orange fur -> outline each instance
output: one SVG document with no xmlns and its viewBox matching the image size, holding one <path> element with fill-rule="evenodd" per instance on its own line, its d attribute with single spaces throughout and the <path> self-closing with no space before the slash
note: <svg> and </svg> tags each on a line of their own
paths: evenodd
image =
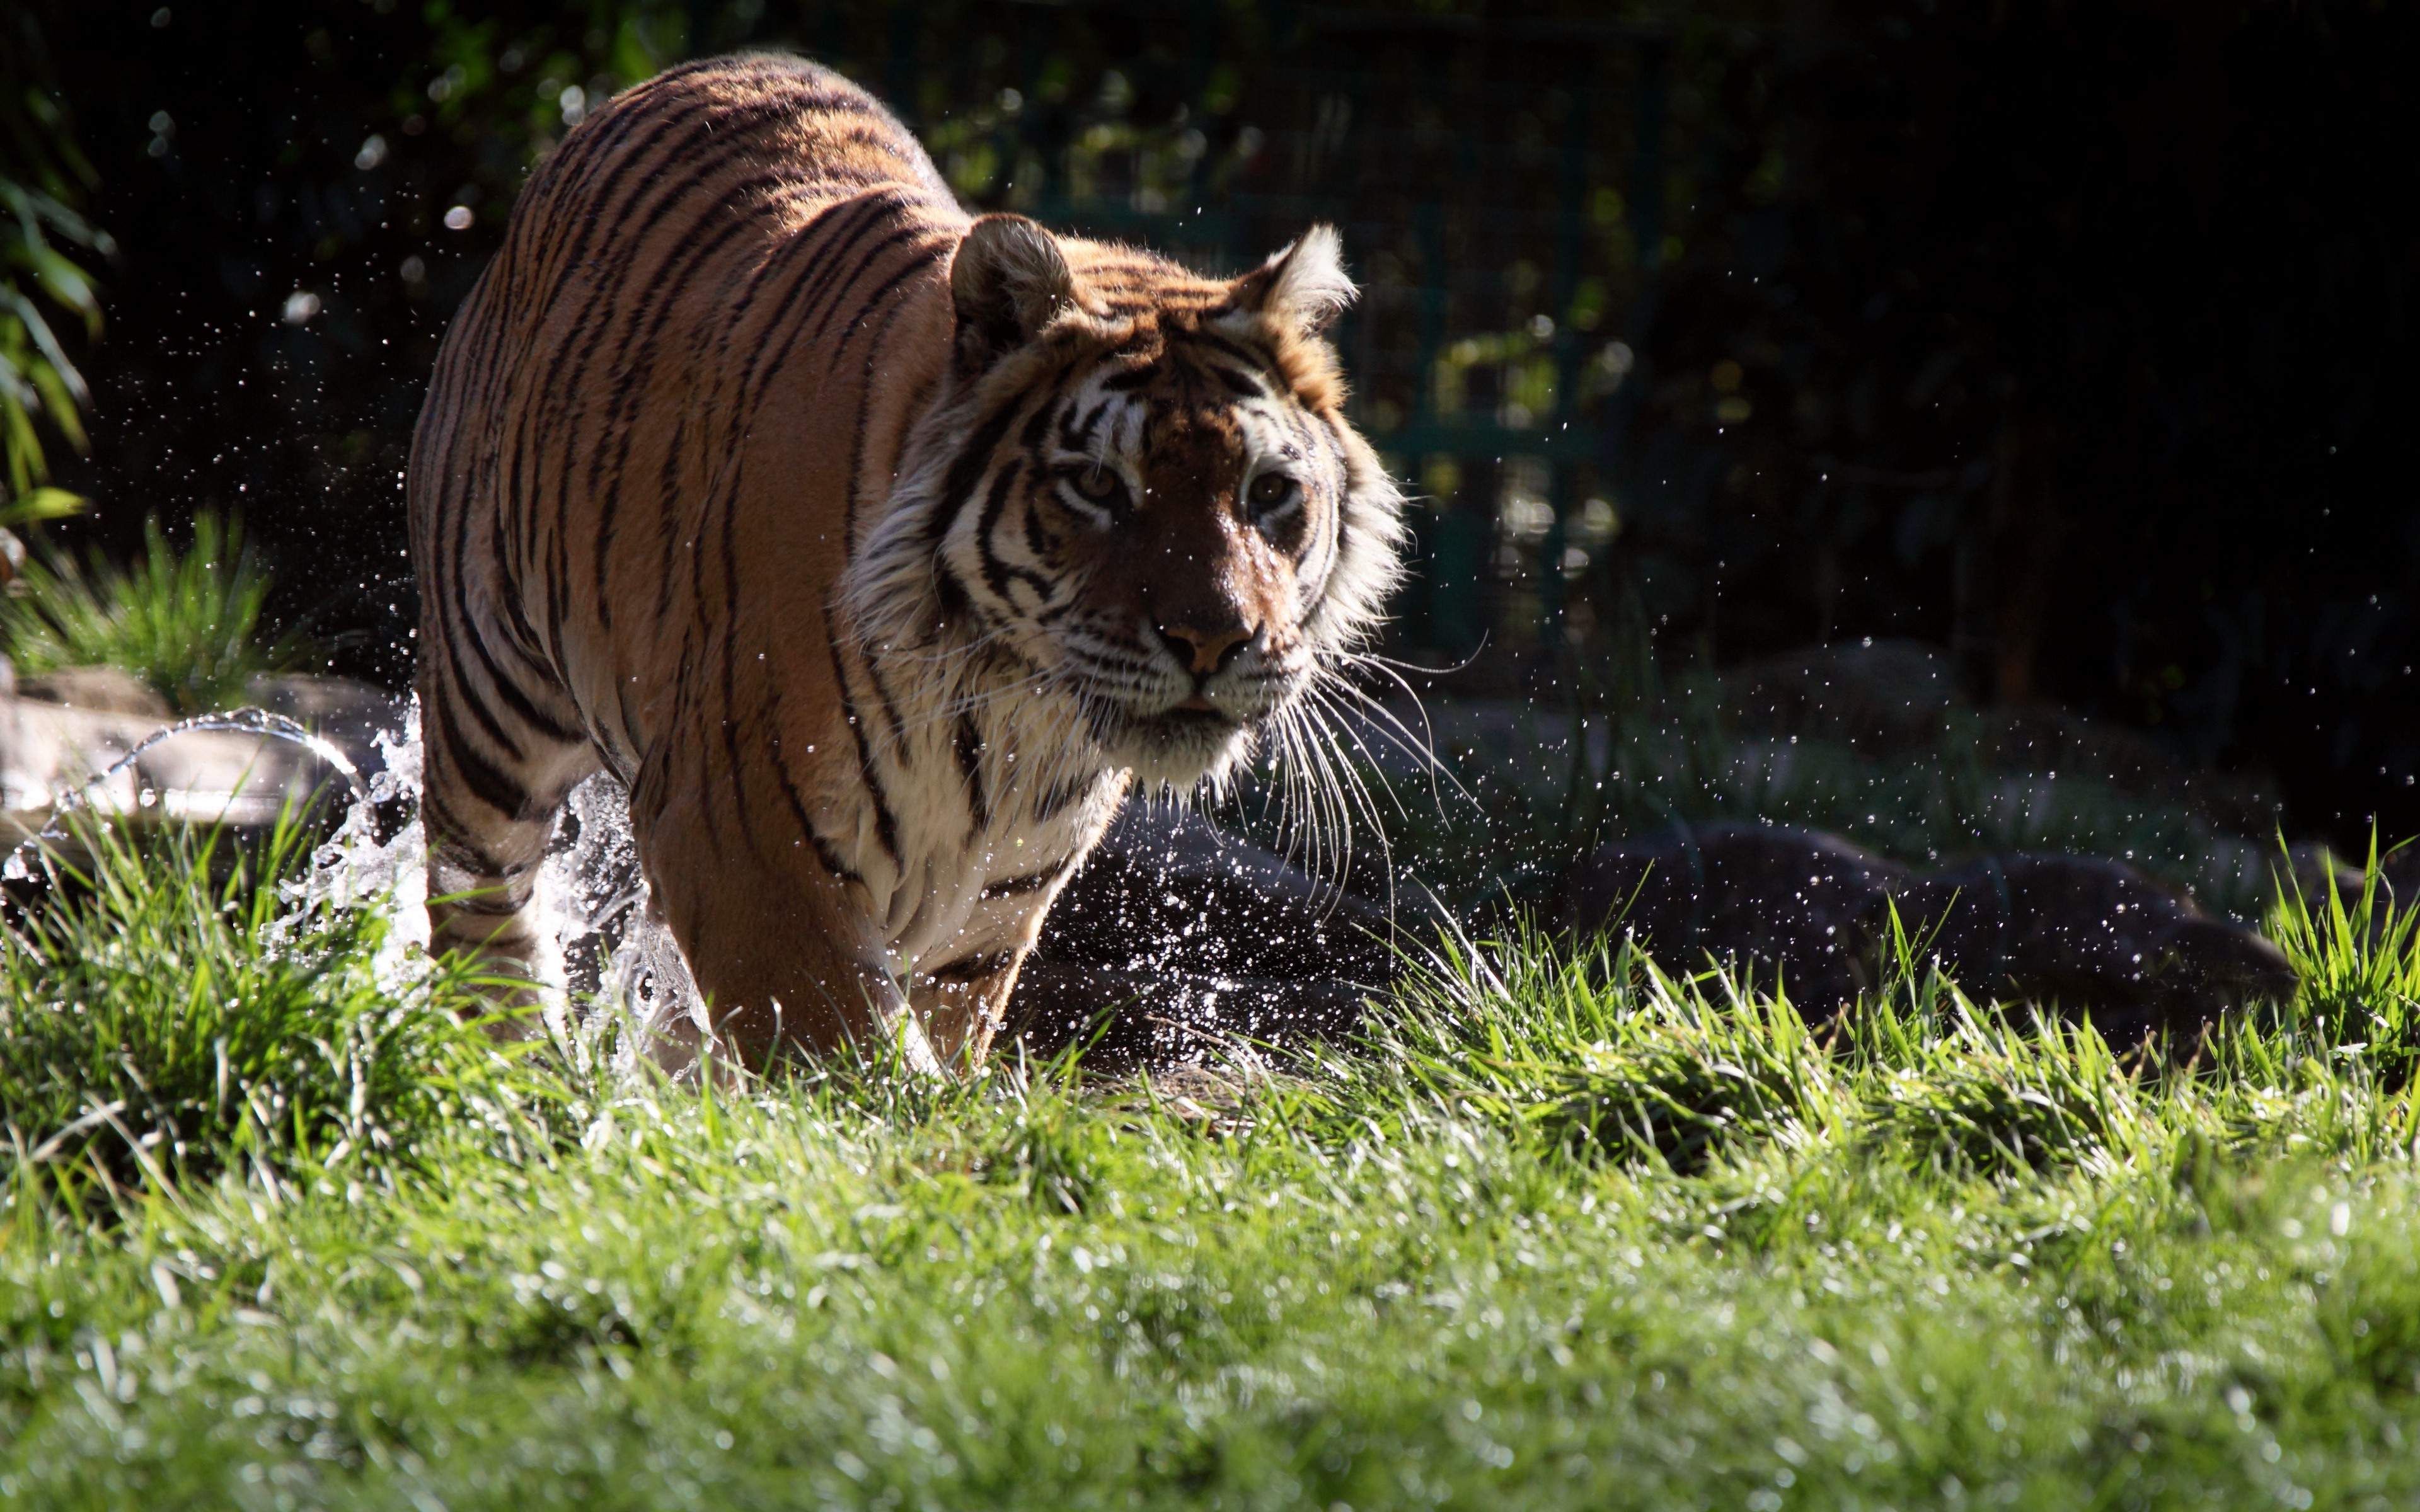
<svg viewBox="0 0 2420 1512">
<path fill-rule="evenodd" d="M 1048 902 L 1107 822 L 1129 779 L 1188 782 L 1238 756 L 1331 657 L 1373 623 L 1398 532 L 1393 489 L 1339 412 L 1343 389 L 1319 328 L 1348 291 L 1325 231 L 1238 281 L 1205 280 L 1137 249 L 1058 238 L 1016 216 L 969 220 L 904 128 L 837 74 L 783 58 L 748 57 L 688 65 L 621 95 L 570 134 L 527 186 L 500 252 L 450 330 L 416 437 L 409 486 L 422 609 L 424 729 L 434 942 L 522 971 L 535 949 L 525 905 L 551 819 L 569 787 L 601 764 L 628 783 L 644 870 L 725 1037 L 754 1057 L 889 1033 L 944 1057 L 980 1058 Z"/>
</svg>

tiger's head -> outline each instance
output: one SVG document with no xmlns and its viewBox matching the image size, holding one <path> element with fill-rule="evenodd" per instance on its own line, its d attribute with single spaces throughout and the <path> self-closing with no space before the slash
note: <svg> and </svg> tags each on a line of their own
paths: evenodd
<svg viewBox="0 0 2420 1512">
<path fill-rule="evenodd" d="M 890 517 L 876 530 L 851 596 L 861 625 L 885 639 L 919 644 L 952 636 L 1001 658 L 1010 673 L 1071 700 L 1102 755 L 1150 785 L 1186 786 L 1220 775 L 1372 629 L 1399 572 L 1400 497 L 1375 456 L 1342 414 L 1343 387 L 1323 329 L 1353 296 L 1333 229 L 1319 226 L 1241 278 L 1209 281 L 1136 249 L 1061 239 L 1022 216 L 979 218 L 956 252 L 948 282 L 956 322 L 948 372 L 911 444 Z"/>
</svg>

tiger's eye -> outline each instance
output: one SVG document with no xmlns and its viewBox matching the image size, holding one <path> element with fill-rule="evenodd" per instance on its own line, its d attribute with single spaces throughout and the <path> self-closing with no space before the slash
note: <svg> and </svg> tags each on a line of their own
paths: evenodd
<svg viewBox="0 0 2420 1512">
<path fill-rule="evenodd" d="M 1296 490 L 1295 481 L 1289 475 L 1281 472 L 1264 472 L 1253 480 L 1249 490 L 1249 501 L 1255 511 L 1261 513 L 1271 512 L 1282 506 L 1293 499 Z"/>
<path fill-rule="evenodd" d="M 1078 494 L 1089 501 L 1098 504 L 1114 506 L 1124 502 L 1126 495 L 1125 481 L 1115 473 L 1106 469 L 1087 469 L 1067 473 L 1068 480 Z"/>
</svg>

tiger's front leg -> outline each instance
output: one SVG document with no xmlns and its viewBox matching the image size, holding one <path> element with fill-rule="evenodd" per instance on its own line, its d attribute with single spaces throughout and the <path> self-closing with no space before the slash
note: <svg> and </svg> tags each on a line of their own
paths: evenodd
<svg viewBox="0 0 2420 1512">
<path fill-rule="evenodd" d="M 881 936 L 848 882 L 828 871 L 812 848 L 768 835 L 738 833 L 729 815 L 709 812 L 700 782 L 649 781 L 644 772 L 632 795 L 631 812 L 641 861 L 652 892 L 706 1003 L 712 1035 L 750 1065 L 763 1067 L 792 1049 L 824 1055 L 853 1045 L 871 1057 L 896 1052 L 910 1072 L 935 1072 L 941 1063 L 889 965 Z"/>
<path fill-rule="evenodd" d="M 560 690 L 536 683 L 513 688 L 513 700 L 496 696 L 502 676 L 490 664 L 468 676 L 432 623 L 417 688 L 422 709 L 424 766 L 421 817 L 427 846 L 429 952 L 469 960 L 507 985 L 490 995 L 504 1013 L 490 1025 L 498 1037 L 514 1038 L 531 1031 L 539 995 L 537 964 L 551 942 L 542 940 L 532 909 L 534 887 L 555 815 L 571 788 L 597 769 L 596 757 L 584 740 L 562 738 L 556 731 L 576 721 L 566 711 L 558 725 L 540 722 L 563 702 Z"/>
<path fill-rule="evenodd" d="M 1004 1022 L 1008 1001 L 1028 947 L 960 958 L 919 974 L 910 994 L 911 1005 L 942 1064 L 956 1069 L 979 1068 L 986 1058 L 992 1040 Z"/>
</svg>

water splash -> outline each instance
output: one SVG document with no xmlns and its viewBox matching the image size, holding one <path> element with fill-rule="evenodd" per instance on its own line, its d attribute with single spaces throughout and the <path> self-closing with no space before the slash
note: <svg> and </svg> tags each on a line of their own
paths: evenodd
<svg viewBox="0 0 2420 1512">
<path fill-rule="evenodd" d="M 633 1032 L 612 1037 L 625 1046 L 649 1045 L 673 1069 L 693 1057 L 706 1024 L 703 999 L 675 941 L 652 904 L 629 822 L 627 792 L 611 775 L 597 774 L 577 786 L 558 813 L 529 905 L 542 954 L 531 966 L 542 989 L 541 1011 L 552 1028 L 566 1035 L 605 1019 Z M 312 900 L 385 909 L 392 924 L 379 967 L 397 977 L 424 958 L 429 935 L 427 913 L 427 843 L 418 810 L 423 780 L 423 750 L 416 699 L 394 733 L 377 737 L 379 762 L 344 821 L 318 850 L 307 884 Z"/>
<path fill-rule="evenodd" d="M 657 1044 L 672 1059 L 692 1055 L 707 1026 L 705 1004 L 679 947 L 655 906 L 639 861 L 626 789 L 612 775 L 598 772 L 574 788 L 558 817 L 533 898 L 541 939 L 552 941 L 560 954 L 561 984 L 568 999 L 624 1015 L 640 1041 Z"/>
<path fill-rule="evenodd" d="M 416 985 L 427 970 L 427 845 L 418 810 L 424 781 L 417 700 L 402 707 L 394 728 L 375 733 L 363 761 L 288 717 L 252 707 L 215 713 L 173 724 L 142 740 L 98 776 L 54 795 L 44 827 L 0 860 L 0 880 L 39 886 L 45 879 L 44 850 L 73 847 L 74 815 L 90 814 L 101 825 L 191 823 L 266 829 L 287 812 L 341 789 L 343 815 L 314 851 L 305 872 L 283 884 L 289 928 L 326 909 L 370 909 L 383 915 L 388 925 L 372 966 L 377 980 L 400 995 Z M 617 1037 L 630 1045 L 663 1042 L 668 1064 L 693 1058 L 705 1024 L 703 1000 L 671 932 L 651 906 L 620 783 L 600 773 L 575 789 L 557 820 L 532 901 L 545 957 L 533 964 L 544 992 L 542 1013 L 559 1033 L 613 1014 L 639 1032 Z M 249 757 L 189 748 L 194 735 L 254 736 L 259 744 Z M 263 758 L 273 742 L 298 748 L 291 761 Z"/>
</svg>

